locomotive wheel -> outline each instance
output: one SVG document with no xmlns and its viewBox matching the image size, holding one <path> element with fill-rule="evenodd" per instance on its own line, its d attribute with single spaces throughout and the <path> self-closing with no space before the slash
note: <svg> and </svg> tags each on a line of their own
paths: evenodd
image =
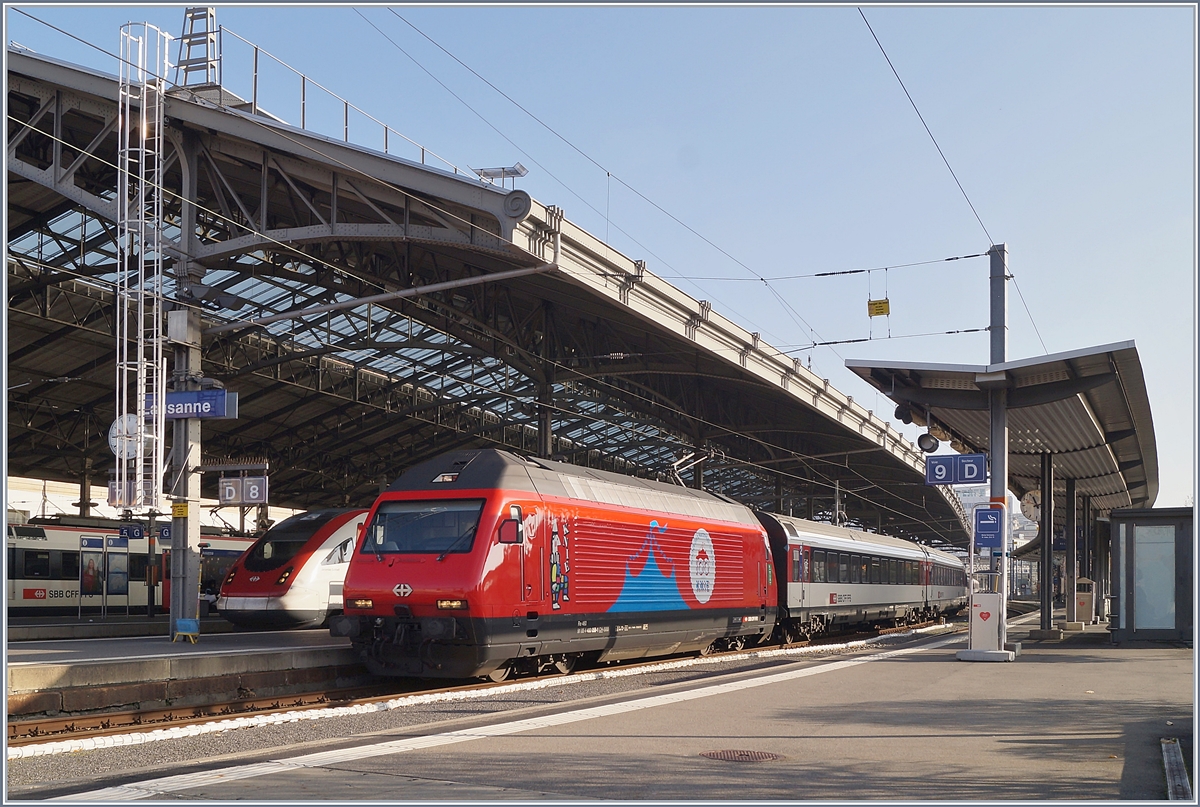
<svg viewBox="0 0 1200 807">
<path fill-rule="evenodd" d="M 735 652 L 740 651 L 745 648 L 745 637 L 737 636 L 738 637 L 733 637 L 728 640 L 728 649 Z"/>
<path fill-rule="evenodd" d="M 576 667 L 578 659 L 576 656 L 564 656 L 553 663 L 553 667 L 562 674 L 567 675 L 573 672 Z"/>
<path fill-rule="evenodd" d="M 490 681 L 498 683 L 507 680 L 512 676 L 513 668 L 511 664 L 507 663 L 488 674 L 487 677 Z"/>
<path fill-rule="evenodd" d="M 701 656 L 709 656 L 716 652 L 715 642 L 714 642 L 707 645 L 699 651 Z"/>
</svg>

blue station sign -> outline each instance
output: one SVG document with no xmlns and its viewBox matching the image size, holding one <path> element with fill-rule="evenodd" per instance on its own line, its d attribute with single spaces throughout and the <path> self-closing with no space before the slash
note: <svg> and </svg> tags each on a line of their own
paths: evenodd
<svg viewBox="0 0 1200 807">
<path fill-rule="evenodd" d="M 939 455 L 926 457 L 926 483 L 931 485 L 946 484 L 979 484 L 988 481 L 986 454 L 962 454 L 960 455 Z"/>
<path fill-rule="evenodd" d="M 1003 537 L 1003 510 L 981 508 L 974 511 L 974 540 L 977 548 L 1001 548 Z"/>
<path fill-rule="evenodd" d="M 237 394 L 223 389 L 208 389 L 193 391 L 172 391 L 165 393 L 166 407 L 164 415 L 166 419 L 211 418 L 237 418 Z M 152 412 L 154 408 L 154 396 L 147 395 L 147 406 Z"/>
</svg>

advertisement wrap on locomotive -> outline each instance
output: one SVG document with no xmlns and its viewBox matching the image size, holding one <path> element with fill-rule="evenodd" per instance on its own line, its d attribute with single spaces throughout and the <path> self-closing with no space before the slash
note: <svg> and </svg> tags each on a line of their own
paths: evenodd
<svg viewBox="0 0 1200 807">
<path fill-rule="evenodd" d="M 713 493 L 489 449 L 453 452 L 409 468 L 374 504 L 344 580 L 343 615 L 329 619 L 331 635 L 349 638 L 370 671 L 378 675 L 503 680 L 515 672 L 570 671 L 577 664 L 736 648 L 766 641 L 784 622 L 793 635 L 812 633 L 844 620 L 862 604 L 875 618 L 901 620 L 952 608 L 953 596 L 932 604 L 925 593 L 934 576 L 928 550 L 897 540 L 874 556 L 877 580 L 890 554 L 895 585 L 875 585 L 875 597 L 857 590 L 869 585 L 870 573 L 847 574 L 844 605 L 805 610 L 800 565 L 790 563 L 789 547 L 800 520 L 777 517 L 771 530 L 748 508 Z M 831 528 L 847 535 L 824 536 L 820 541 L 854 545 L 853 531 Z M 822 549 L 821 573 L 828 576 L 830 560 Z M 949 555 L 938 560 L 948 568 L 962 566 Z M 908 551 L 913 559 L 897 565 L 896 554 Z M 813 592 L 831 585 L 822 577 Z M 839 554 L 830 551 L 837 571 Z"/>
</svg>

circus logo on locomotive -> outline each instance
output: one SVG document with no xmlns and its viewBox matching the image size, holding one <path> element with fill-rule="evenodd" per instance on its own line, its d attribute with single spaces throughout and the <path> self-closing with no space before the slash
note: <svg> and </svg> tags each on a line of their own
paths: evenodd
<svg viewBox="0 0 1200 807">
<path fill-rule="evenodd" d="M 690 579 L 693 593 L 699 603 L 704 604 L 711 598 L 714 588 L 716 568 L 714 547 L 710 535 L 704 528 L 696 530 L 692 540 L 689 557 L 689 565 Z"/>
<path fill-rule="evenodd" d="M 676 580 L 675 561 L 667 555 L 657 536 L 667 533 L 667 525 L 659 526 L 657 520 L 651 520 L 645 540 L 639 549 L 627 559 L 625 566 L 625 576 L 621 592 L 616 601 L 607 611 L 614 612 L 685 610 L 689 608 L 680 594 Z"/>
</svg>

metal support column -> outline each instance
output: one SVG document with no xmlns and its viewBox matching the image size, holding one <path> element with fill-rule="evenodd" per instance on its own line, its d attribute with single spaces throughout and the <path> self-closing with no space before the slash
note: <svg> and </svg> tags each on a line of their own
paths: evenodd
<svg viewBox="0 0 1200 807">
<path fill-rule="evenodd" d="M 1071 623 L 1077 622 L 1076 583 L 1078 576 L 1077 537 L 1077 484 L 1074 478 L 1066 478 L 1065 524 L 1064 533 L 1066 555 L 1062 580 L 1062 587 L 1065 599 L 1066 615 L 1066 622 Z"/>
<path fill-rule="evenodd" d="M 1000 595 L 999 648 L 1004 652 L 1007 642 L 1007 604 L 1009 583 L 1010 523 L 1008 508 L 1008 468 L 1009 438 L 1007 422 L 1007 385 L 988 386 L 989 415 L 990 499 L 992 506 L 1003 508 L 1000 555 L 997 561 L 999 575 L 998 590 Z M 990 267 L 990 324 L 989 333 L 990 349 L 989 364 L 998 365 L 1007 361 L 1007 249 L 1005 244 L 998 244 L 989 249 Z"/>
<path fill-rule="evenodd" d="M 1041 491 L 1041 509 L 1039 525 L 1039 532 L 1041 540 L 1040 563 L 1040 630 L 1050 630 L 1052 626 L 1052 615 L 1053 603 L 1052 599 L 1053 571 L 1052 557 L 1054 516 L 1053 495 L 1054 484 L 1053 473 L 1053 455 L 1045 452 L 1042 456 Z"/>
<path fill-rule="evenodd" d="M 95 472 L 94 467 L 94 461 L 90 457 L 84 459 L 84 466 L 80 478 L 80 500 L 74 504 L 79 510 L 80 517 L 88 517 L 91 513 L 91 508 L 96 506 L 96 502 L 91 501 L 91 484 L 92 478 Z"/>
<path fill-rule="evenodd" d="M 551 383 L 543 383 L 539 385 L 538 406 L 538 457 L 548 460 L 553 452 Z"/>
<path fill-rule="evenodd" d="M 1007 505 L 1007 471 L 1008 435 L 1006 402 L 1007 398 L 1007 388 L 994 388 L 989 390 L 990 434 L 990 460 L 991 464 L 990 499 L 993 505 L 1004 505 L 1001 535 L 1001 553 L 997 561 L 1000 575 L 998 585 L 1001 596 L 1001 615 L 1006 614 L 1007 608 L 1010 543 L 1009 538 L 1010 520 Z M 1000 622 L 1001 641 L 1000 646 L 1002 650 L 1006 641 L 1006 618 Z"/>
<path fill-rule="evenodd" d="M 173 639 L 176 633 L 179 619 L 198 619 L 200 576 L 200 510 L 201 420 L 196 418 L 174 420 L 173 459 L 171 471 L 173 510 L 171 528 L 171 565 L 170 632 Z M 201 363 L 201 330 L 199 312 L 188 309 L 170 313 L 186 315 L 186 334 L 171 334 L 175 343 L 175 390 L 198 389 L 195 379 L 199 374 Z"/>
<path fill-rule="evenodd" d="M 538 388 L 538 457 L 549 460 L 553 452 L 552 413 L 552 394 L 555 375 L 554 360 L 551 331 L 553 323 L 552 308 L 550 302 L 542 302 L 542 328 L 541 351 L 543 379 Z"/>
<path fill-rule="evenodd" d="M 1082 500 L 1082 536 L 1083 556 L 1081 560 L 1081 568 L 1082 576 L 1095 580 L 1093 571 L 1094 549 L 1092 543 L 1094 536 L 1094 529 L 1090 495 L 1083 495 Z M 1090 614 L 1089 619 L 1095 614 Z"/>
</svg>

